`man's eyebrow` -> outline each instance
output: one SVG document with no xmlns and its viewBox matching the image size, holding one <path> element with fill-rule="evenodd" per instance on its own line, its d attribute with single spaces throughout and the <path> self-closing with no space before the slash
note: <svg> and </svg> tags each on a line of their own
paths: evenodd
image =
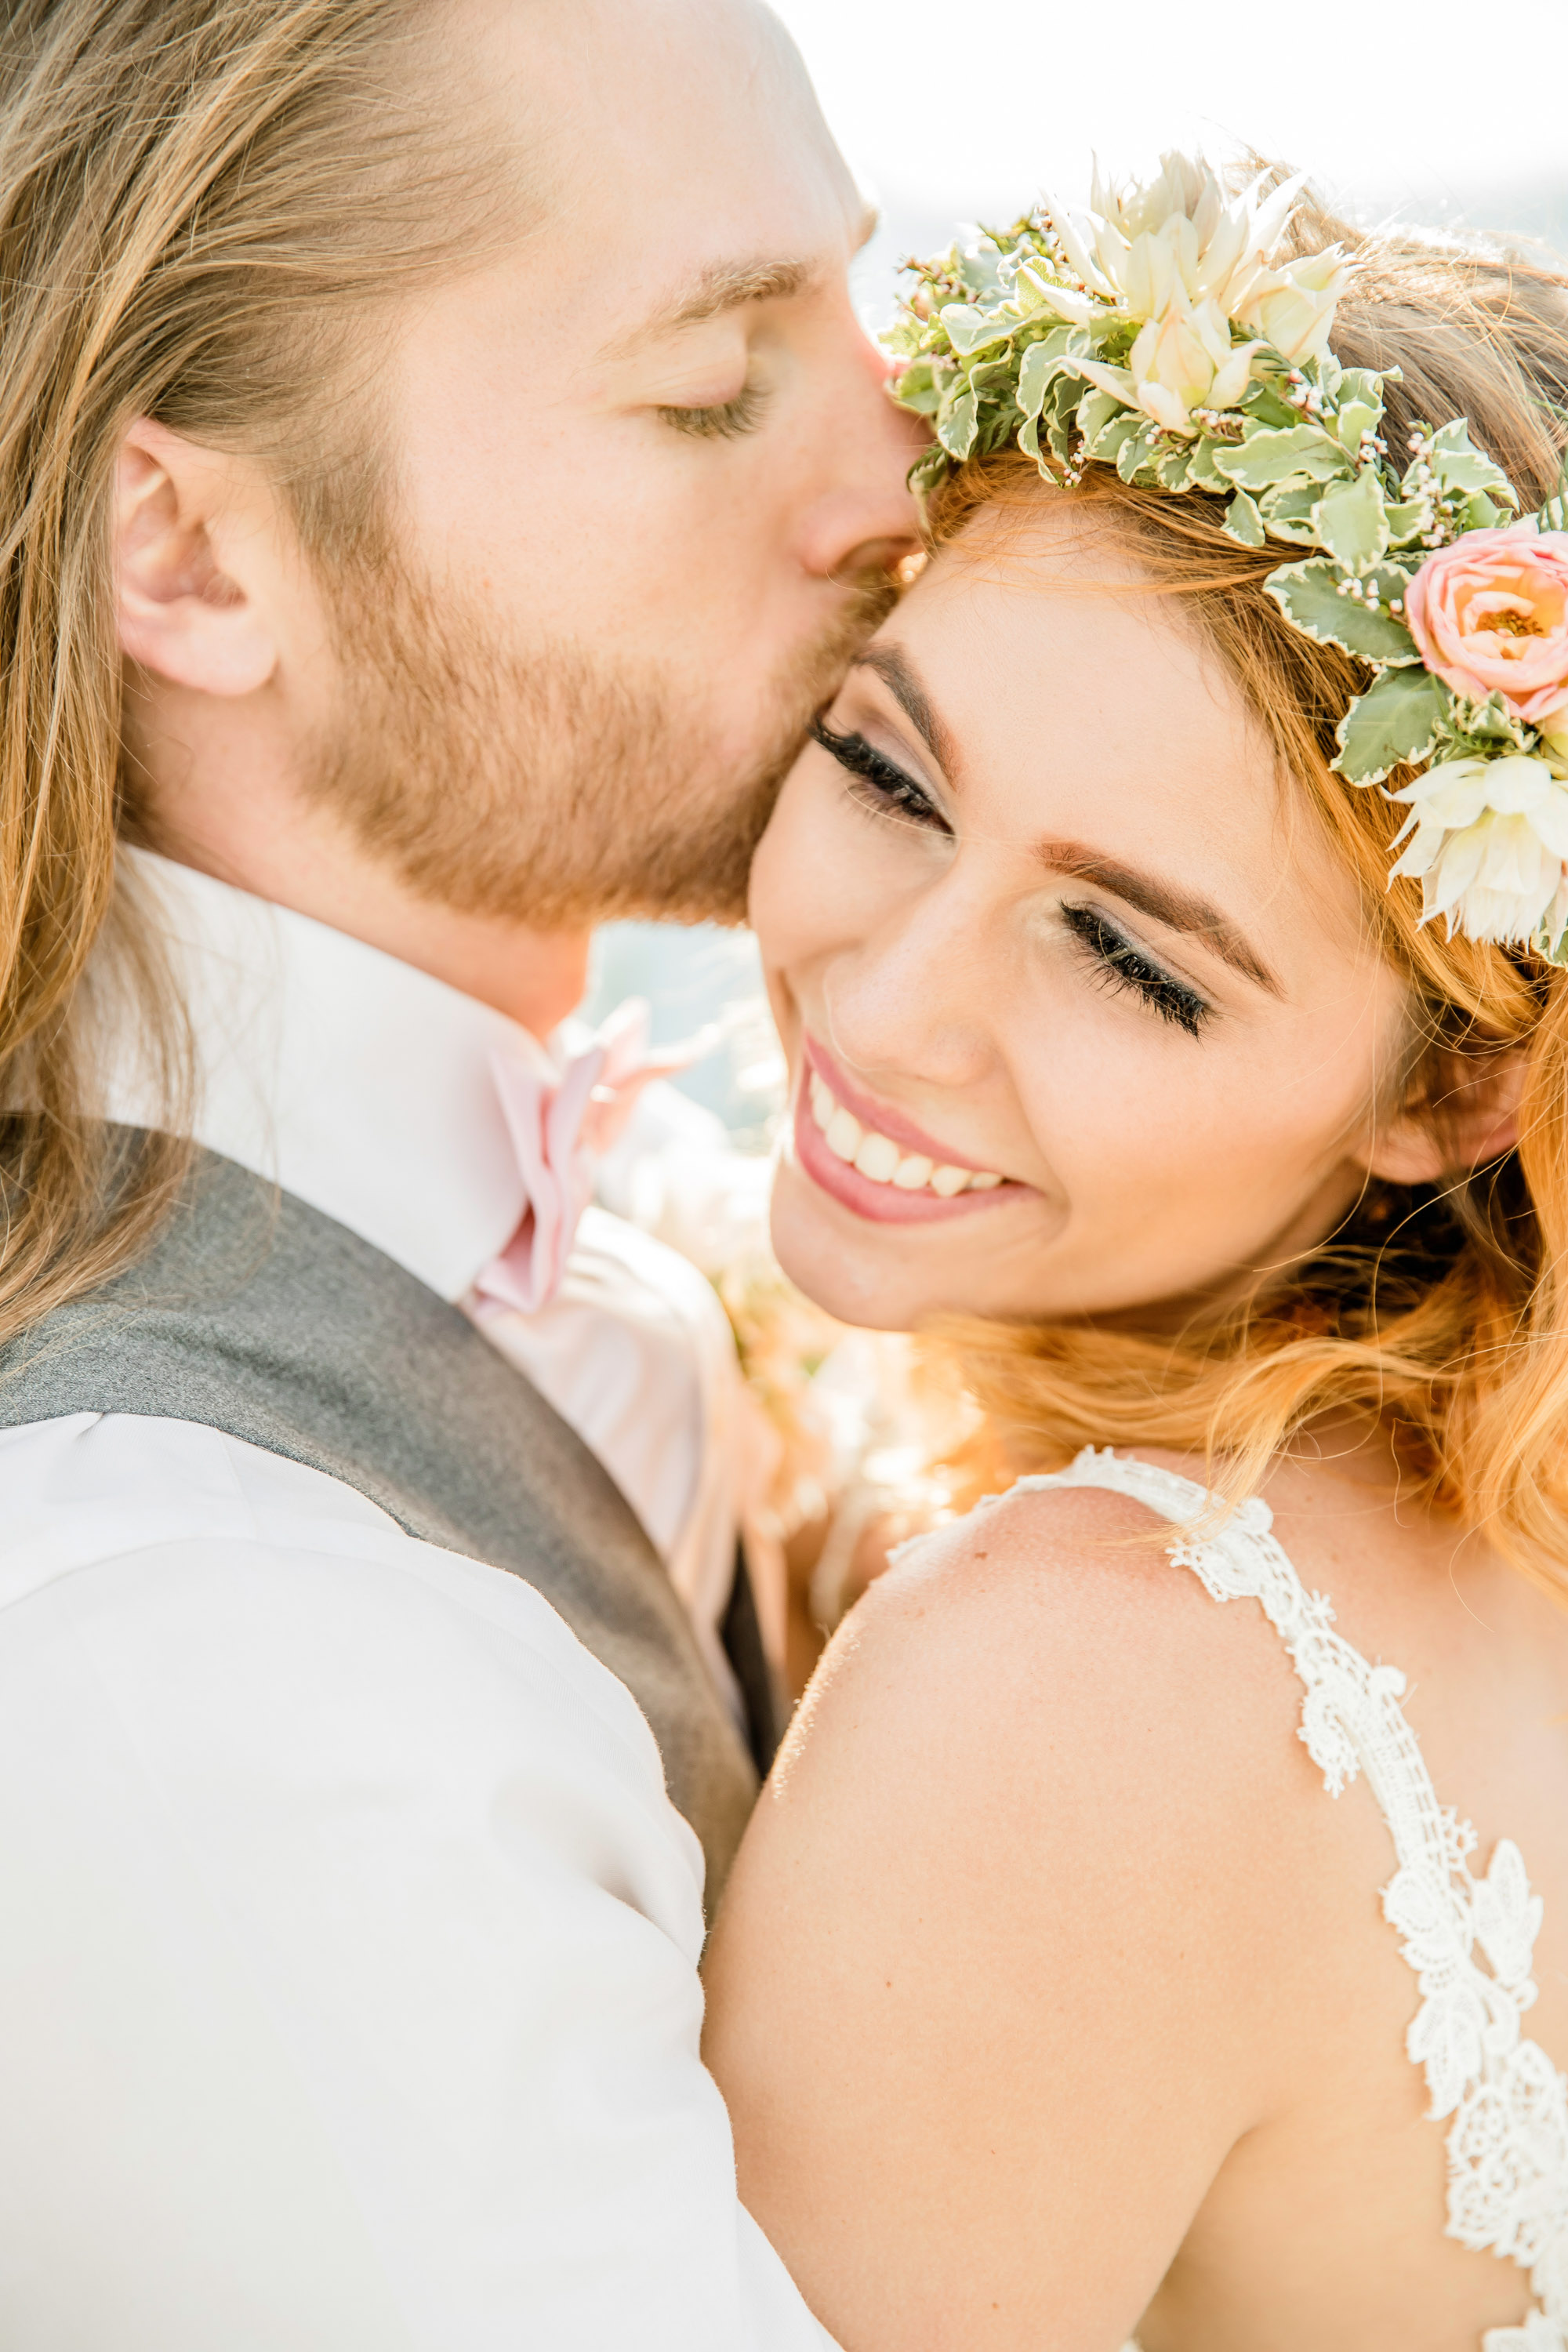
<svg viewBox="0 0 1568 2352">
<path fill-rule="evenodd" d="M 800 260 L 741 260 L 711 264 L 605 349 L 604 358 L 625 357 L 646 343 L 710 320 L 752 302 L 791 299 L 808 288 L 817 274 L 814 266 Z"/>
<path fill-rule="evenodd" d="M 1037 845 L 1040 861 L 1055 871 L 1097 884 L 1138 910 L 1178 932 L 1202 939 L 1220 958 L 1268 992 L 1282 998 L 1284 988 L 1230 919 L 1203 898 L 1122 864 L 1079 843 L 1047 840 Z"/>
<path fill-rule="evenodd" d="M 908 657 L 895 645 L 872 643 L 854 656 L 851 667 L 868 667 L 883 681 L 947 777 L 953 777 L 955 764 L 953 740 Z"/>
</svg>

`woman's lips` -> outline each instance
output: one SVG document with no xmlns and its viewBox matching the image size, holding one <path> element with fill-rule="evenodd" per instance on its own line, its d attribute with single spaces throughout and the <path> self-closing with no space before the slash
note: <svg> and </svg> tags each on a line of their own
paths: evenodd
<svg viewBox="0 0 1568 2352">
<path fill-rule="evenodd" d="M 821 1045 L 809 1035 L 803 1038 L 803 1053 L 809 1072 L 814 1072 L 841 1105 L 847 1108 L 864 1128 L 883 1134 L 909 1153 L 928 1157 L 935 1166 L 948 1165 L 984 1173 L 980 1164 L 928 1135 L 903 1114 L 862 1094 Z"/>
<path fill-rule="evenodd" d="M 1032 1189 L 978 1168 L 977 1163 L 952 1153 L 900 1115 L 875 1104 L 842 1081 L 835 1063 L 809 1039 L 795 1114 L 795 1151 L 802 1168 L 823 1191 L 869 1222 L 909 1223 L 931 1222 L 970 1213 L 1023 1197 Z M 867 1139 L 885 1139 L 889 1146 L 901 1145 L 900 1171 L 906 1181 L 882 1181 L 864 1173 L 832 1147 L 813 1108 L 814 1080 L 833 1097 L 834 1107 L 850 1112 Z M 973 1189 L 952 1190 L 954 1181 L 964 1178 L 983 1180 Z M 946 1190 L 933 1189 L 928 1179 L 941 1175 Z"/>
</svg>

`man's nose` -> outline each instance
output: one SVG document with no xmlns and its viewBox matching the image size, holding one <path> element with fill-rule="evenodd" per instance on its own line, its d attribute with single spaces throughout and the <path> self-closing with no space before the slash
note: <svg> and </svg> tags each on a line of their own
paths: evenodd
<svg viewBox="0 0 1568 2352">
<path fill-rule="evenodd" d="M 841 408 L 834 478 L 805 519 L 801 551 L 806 571 L 821 577 L 851 579 L 888 569 L 920 546 L 918 509 L 906 478 L 928 440 L 919 419 L 896 406 L 887 391 L 888 367 L 869 344 L 849 415 Z"/>
</svg>

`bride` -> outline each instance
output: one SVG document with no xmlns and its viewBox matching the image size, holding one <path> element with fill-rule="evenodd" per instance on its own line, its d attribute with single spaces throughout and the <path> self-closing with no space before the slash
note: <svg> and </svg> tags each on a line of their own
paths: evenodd
<svg viewBox="0 0 1568 2352">
<path fill-rule="evenodd" d="M 1090 225 L 1047 214 L 927 271 L 900 333 L 900 395 L 936 425 L 921 473 L 932 556 L 831 708 L 788 783 L 755 871 L 753 909 L 795 1092 L 773 1217 L 784 1268 L 832 1313 L 868 1327 L 942 1329 L 1012 1464 L 1040 1474 L 910 1548 L 831 1644 L 755 1817 L 710 1953 L 710 2059 L 736 2116 L 742 2196 L 848 2352 L 1563 2352 L 1568 2336 L 1568 512 L 1556 500 L 1568 394 L 1568 288 L 1535 262 L 1336 229 L 1287 184 L 1226 195 L 1205 168 L 1171 157 L 1152 186 L 1101 197 Z"/>
</svg>

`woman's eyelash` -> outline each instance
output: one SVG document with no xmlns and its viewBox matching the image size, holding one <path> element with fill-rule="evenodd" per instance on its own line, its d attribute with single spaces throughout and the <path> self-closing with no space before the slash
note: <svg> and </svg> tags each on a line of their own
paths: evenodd
<svg viewBox="0 0 1568 2352">
<path fill-rule="evenodd" d="M 1079 943 L 1094 960 L 1106 984 L 1129 991 L 1163 1017 L 1196 1037 L 1213 1011 L 1205 1000 L 1142 954 L 1099 910 L 1089 905 L 1062 906 L 1063 919 Z"/>
<path fill-rule="evenodd" d="M 880 813 L 899 814 L 924 826 L 948 830 L 945 819 L 922 786 L 858 733 L 837 733 L 819 716 L 809 730 L 813 739 L 857 781 L 862 800 Z"/>
<path fill-rule="evenodd" d="M 1110 986 L 1129 991 L 1163 1017 L 1196 1037 L 1213 1010 L 1204 999 L 1147 958 L 1091 905 L 1063 906 L 1062 915 L 1076 940 L 1095 961 L 1100 976 Z M 897 814 L 924 825 L 949 829 L 926 791 L 858 732 L 837 733 L 820 717 L 812 723 L 811 737 L 855 779 L 867 801 L 882 812 Z"/>
<path fill-rule="evenodd" d="M 735 438 L 756 429 L 766 404 L 766 394 L 760 386 L 747 385 L 731 401 L 714 407 L 659 406 L 658 413 L 662 421 L 676 430 L 691 436 L 720 439 Z"/>
</svg>

